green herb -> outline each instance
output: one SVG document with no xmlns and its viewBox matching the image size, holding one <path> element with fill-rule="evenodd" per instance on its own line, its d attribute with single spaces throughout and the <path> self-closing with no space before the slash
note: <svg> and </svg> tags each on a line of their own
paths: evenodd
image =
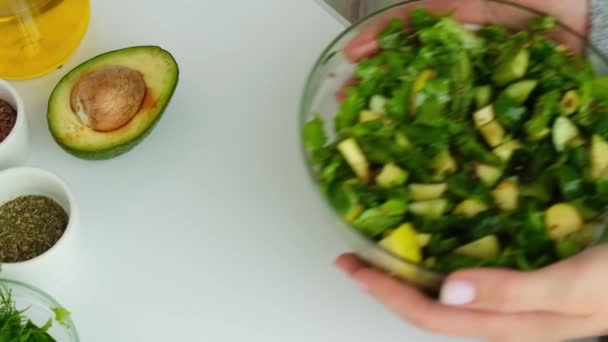
<svg viewBox="0 0 608 342">
<path fill-rule="evenodd" d="M 0 206 L 0 260 L 7 263 L 20 262 L 35 258 L 50 249 L 62 236 L 68 224 L 68 215 L 64 209 L 52 199 L 42 196 L 22 196 Z"/>
<path fill-rule="evenodd" d="M 7 342 L 57 342 L 48 332 L 54 322 L 51 318 L 42 326 L 38 326 L 26 317 L 27 309 L 22 311 L 18 310 L 13 300 L 11 290 L 4 286 L 0 286 L 0 341 Z M 56 315 L 56 321 L 67 327 L 66 319 L 67 321 L 70 312 L 62 308 L 53 308 Z"/>
</svg>

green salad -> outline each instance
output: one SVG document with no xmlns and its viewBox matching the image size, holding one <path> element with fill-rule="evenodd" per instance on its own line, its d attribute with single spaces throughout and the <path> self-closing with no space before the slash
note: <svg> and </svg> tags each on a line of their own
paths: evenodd
<svg viewBox="0 0 608 342">
<path fill-rule="evenodd" d="M 459 23 L 449 14 L 434 14 L 418 8 L 412 12 L 408 22 L 394 19 L 379 37 L 380 52 L 359 62 L 355 70 L 356 84 L 346 89 L 346 95 L 331 124 L 316 116 L 303 127 L 304 144 L 322 190 L 336 210 L 356 229 L 396 256 L 440 272 L 448 272 L 467 267 L 505 267 L 526 270 L 542 267 L 578 253 L 591 242 L 608 204 L 608 79 L 596 76 L 593 65 L 586 57 L 549 38 L 547 34 L 557 25 L 552 17 L 534 18 L 526 30 L 514 32 L 501 26 L 491 25 L 472 30 Z"/>
</svg>

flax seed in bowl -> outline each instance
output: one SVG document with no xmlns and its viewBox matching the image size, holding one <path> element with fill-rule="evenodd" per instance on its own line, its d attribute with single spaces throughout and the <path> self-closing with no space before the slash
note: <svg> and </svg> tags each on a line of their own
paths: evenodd
<svg viewBox="0 0 608 342">
<path fill-rule="evenodd" d="M 25 107 L 22 99 L 15 88 L 8 82 L 0 79 L 0 170 L 21 165 L 26 160 L 29 148 L 29 140 L 26 116 Z"/>
</svg>

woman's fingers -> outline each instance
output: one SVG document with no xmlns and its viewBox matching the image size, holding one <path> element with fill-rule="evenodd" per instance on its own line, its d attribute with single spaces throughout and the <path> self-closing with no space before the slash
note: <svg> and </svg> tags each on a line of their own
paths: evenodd
<svg viewBox="0 0 608 342">
<path fill-rule="evenodd" d="M 379 50 L 377 38 L 387 26 L 392 19 L 398 19 L 407 20 L 413 10 L 422 5 L 415 3 L 403 5 L 386 13 L 385 15 L 373 22 L 363 30 L 345 46 L 344 51 L 345 56 L 352 62 L 357 62 L 364 58 L 376 54 Z M 456 19 L 472 23 L 476 23 L 479 12 L 484 4 L 484 0 L 470 0 L 466 1 L 458 0 L 428 0 L 424 2 L 424 8 L 432 12 L 447 12 L 456 9 L 457 11 L 455 15 Z"/>
<path fill-rule="evenodd" d="M 523 28 L 535 14 L 520 8 L 478 0 L 428 0 L 424 2 L 424 7 L 431 12 L 445 12 L 456 10 L 454 17 L 460 21 L 472 24 L 485 24 L 493 22 L 517 29 Z M 378 37 L 392 19 L 396 18 L 404 20 L 408 20 L 411 12 L 420 5 L 416 3 L 403 5 L 390 11 L 364 29 L 347 44 L 344 49 L 345 56 L 352 62 L 357 62 L 364 58 L 376 54 L 380 48 L 377 41 Z M 586 2 L 577 0 L 565 0 L 557 2 L 552 2 L 549 6 L 546 1 L 532 0 L 521 0 L 519 4 L 553 15 L 575 31 L 583 35 L 588 34 L 588 7 Z M 579 38 L 561 29 L 557 29 L 550 35 L 575 50 L 581 50 L 583 43 Z"/>
<path fill-rule="evenodd" d="M 365 263 L 361 261 L 358 257 L 351 253 L 347 253 L 342 255 L 335 260 L 335 266 L 343 271 L 348 274 L 351 275 L 359 269 L 365 267 Z"/>
<path fill-rule="evenodd" d="M 390 310 L 402 318 L 423 329 L 450 336 L 475 337 L 488 336 L 488 332 L 484 331 L 485 327 L 483 321 L 489 320 L 495 314 L 487 314 L 477 311 L 461 310 L 442 305 L 432 300 L 417 290 L 375 269 L 362 267 L 352 273 L 352 278 L 358 283 L 370 294 L 383 304 Z"/>
<path fill-rule="evenodd" d="M 597 309 L 595 297 L 601 300 L 604 290 L 599 286 L 593 284 L 605 284 L 608 280 L 604 270 L 608 267 L 608 249 L 604 247 L 598 247 L 577 256 L 541 270 L 530 272 L 520 272 L 508 270 L 486 269 L 463 270 L 454 273 L 447 278 L 441 293 L 441 300 L 444 304 L 482 310 L 491 310 L 509 313 L 531 311 L 540 311 L 584 315 L 592 313 Z"/>
<path fill-rule="evenodd" d="M 493 310 L 507 313 L 542 310 L 542 311 L 561 312 L 564 308 L 564 301 L 569 301 L 573 294 L 572 278 L 570 270 L 563 267 L 554 272 L 530 272 L 526 273 L 507 270 L 468 270 L 456 272 L 447 279 L 441 293 L 441 302 L 445 304 L 485 310 Z"/>
<path fill-rule="evenodd" d="M 474 337 L 504 342 L 549 341 L 558 341 L 563 339 L 584 336 L 597 324 L 585 316 L 571 316 L 542 312 L 508 313 L 496 312 L 492 310 L 482 310 L 444 305 L 427 297 L 416 289 L 375 269 L 368 267 L 354 256 L 349 254 L 341 257 L 337 260 L 336 265 L 347 273 L 369 293 L 402 318 L 423 329 L 444 335 L 466 337 Z"/>
</svg>

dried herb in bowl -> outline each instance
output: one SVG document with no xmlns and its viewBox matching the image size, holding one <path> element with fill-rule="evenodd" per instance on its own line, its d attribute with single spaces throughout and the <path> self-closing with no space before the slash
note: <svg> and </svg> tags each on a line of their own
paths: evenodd
<svg viewBox="0 0 608 342">
<path fill-rule="evenodd" d="M 53 200 L 44 196 L 21 196 L 0 206 L 0 261 L 7 263 L 23 262 L 39 256 L 51 248 L 61 238 L 67 227 L 69 219 L 66 210 Z"/>
<path fill-rule="evenodd" d="M 9 134 L 12 130 L 16 122 L 17 114 L 16 110 L 8 103 L 0 98 L 0 142 L 4 141 Z"/>
</svg>

